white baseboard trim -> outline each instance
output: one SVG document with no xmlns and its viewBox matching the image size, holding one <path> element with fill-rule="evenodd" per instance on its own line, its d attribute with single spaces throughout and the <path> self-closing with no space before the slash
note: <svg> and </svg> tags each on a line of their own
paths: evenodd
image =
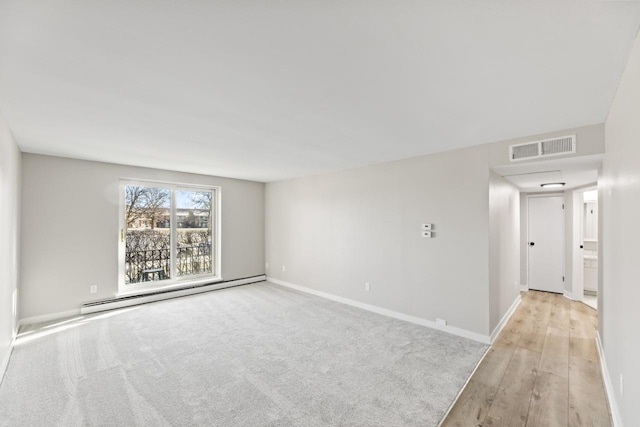
<svg viewBox="0 0 640 427">
<path fill-rule="evenodd" d="M 266 280 L 265 274 L 247 278 L 227 281 L 213 284 L 188 288 L 180 290 L 174 290 L 148 295 L 132 296 L 123 298 L 94 305 L 85 305 L 79 311 L 80 314 L 86 314 L 133 306 L 163 300 L 169 299 L 222 289 L 247 284 L 260 282 Z"/>
<path fill-rule="evenodd" d="M 528 292 L 529 290 L 529 289 L 528 285 L 520 285 L 519 290 L 522 291 Z"/>
<path fill-rule="evenodd" d="M 63 318 L 80 315 L 80 308 L 72 310 L 61 312 L 47 314 L 20 319 L 19 324 L 20 326 L 46 322 Z"/>
<path fill-rule="evenodd" d="M 600 361 L 602 374 L 613 421 L 614 427 L 623 427 L 623 425 L 616 399 L 612 382 L 606 362 L 604 350 L 599 333 L 597 330 L 596 337 L 596 342 Z"/>
<path fill-rule="evenodd" d="M 573 293 L 565 290 L 563 293 L 563 295 L 564 297 L 569 299 L 573 301 L 575 301 L 574 296 L 573 298 Z"/>
<path fill-rule="evenodd" d="M 480 342 L 484 344 L 490 344 L 490 337 L 488 336 L 451 326 L 442 326 L 433 321 L 409 315 L 384 308 L 364 303 L 354 300 L 334 295 L 270 277 L 267 277 L 267 281 L 282 286 L 338 302 L 382 315 L 435 329 Z"/>
<path fill-rule="evenodd" d="M 523 300 L 519 294 L 510 307 L 494 330 L 490 336 L 490 341 L 492 345 L 496 339 L 507 323 L 521 302 Z"/>
</svg>

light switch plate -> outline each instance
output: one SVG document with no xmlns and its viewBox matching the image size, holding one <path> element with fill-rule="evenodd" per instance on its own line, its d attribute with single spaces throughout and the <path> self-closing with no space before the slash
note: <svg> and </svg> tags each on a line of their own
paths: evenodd
<svg viewBox="0 0 640 427">
<path fill-rule="evenodd" d="M 432 224 L 428 223 L 424 223 L 426 224 L 422 224 L 422 230 L 428 231 L 432 230 Z"/>
<path fill-rule="evenodd" d="M 423 229 L 422 233 L 422 237 L 425 238 L 431 238 L 432 236 L 431 232 L 429 231 L 424 231 Z"/>
</svg>

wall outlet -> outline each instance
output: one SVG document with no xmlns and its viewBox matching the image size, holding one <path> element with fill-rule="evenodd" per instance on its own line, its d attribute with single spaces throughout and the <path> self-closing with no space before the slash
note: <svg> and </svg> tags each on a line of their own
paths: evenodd
<svg viewBox="0 0 640 427">
<path fill-rule="evenodd" d="M 90 293 L 93 294 L 97 293 L 98 289 L 98 286 L 96 285 L 91 285 L 90 288 Z"/>
<path fill-rule="evenodd" d="M 437 318 L 436 321 L 437 324 L 441 326 L 445 326 L 447 325 L 447 321 L 445 319 Z"/>
<path fill-rule="evenodd" d="M 620 374 L 620 382 L 619 380 L 620 394 L 622 398 L 624 395 L 624 387 L 623 376 L 624 375 Z"/>
<path fill-rule="evenodd" d="M 286 270 L 286 269 L 285 265 L 284 266 L 283 264 L 281 269 L 284 273 Z"/>
<path fill-rule="evenodd" d="M 365 283 L 365 291 L 369 292 L 370 290 L 370 283 L 366 282 L 368 283 Z"/>
</svg>

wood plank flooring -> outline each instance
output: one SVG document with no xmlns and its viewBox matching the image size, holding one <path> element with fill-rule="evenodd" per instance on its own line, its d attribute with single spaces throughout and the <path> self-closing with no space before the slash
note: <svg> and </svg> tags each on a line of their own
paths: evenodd
<svg viewBox="0 0 640 427">
<path fill-rule="evenodd" d="M 610 411 L 606 398 L 596 345 L 597 311 L 582 303 L 570 301 L 561 295 L 536 291 L 522 292 L 522 302 L 480 365 L 442 425 L 448 427 L 499 427 L 612 426 Z"/>
</svg>

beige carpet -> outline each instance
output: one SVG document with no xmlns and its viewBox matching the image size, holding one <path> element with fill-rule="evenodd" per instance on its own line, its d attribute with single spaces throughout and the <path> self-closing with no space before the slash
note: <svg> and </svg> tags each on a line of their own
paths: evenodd
<svg viewBox="0 0 640 427">
<path fill-rule="evenodd" d="M 0 389 L 0 425 L 5 426 L 335 426 L 436 426 L 487 348 L 476 342 L 378 315 L 264 282 L 43 325 L 38 331 L 22 331 Z"/>
</svg>

